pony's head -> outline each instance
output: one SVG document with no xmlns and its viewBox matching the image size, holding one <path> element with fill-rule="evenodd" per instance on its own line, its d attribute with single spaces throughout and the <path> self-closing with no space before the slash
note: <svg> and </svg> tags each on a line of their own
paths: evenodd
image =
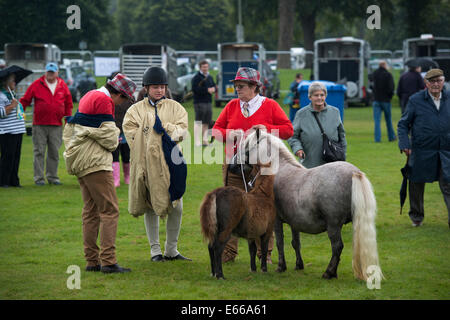
<svg viewBox="0 0 450 320">
<path fill-rule="evenodd" d="M 243 169 L 246 174 L 252 171 L 254 165 L 259 165 L 261 168 L 261 174 L 275 174 L 278 168 L 278 147 L 277 138 L 263 130 L 255 129 L 254 132 L 250 133 L 245 139 L 241 141 L 237 149 L 236 155 L 233 157 L 232 162 L 229 167 L 231 172 L 238 174 L 239 175 Z"/>
</svg>

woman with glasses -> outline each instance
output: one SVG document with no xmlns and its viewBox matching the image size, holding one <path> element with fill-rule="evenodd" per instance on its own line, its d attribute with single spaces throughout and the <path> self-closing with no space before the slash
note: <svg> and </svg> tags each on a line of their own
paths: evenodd
<svg viewBox="0 0 450 320">
<path fill-rule="evenodd" d="M 238 98 L 231 100 L 222 111 L 215 123 L 212 133 L 216 140 L 220 141 L 225 143 L 225 156 L 226 160 L 222 171 L 223 175 L 224 185 L 245 189 L 243 177 L 232 173 L 228 171 L 228 164 L 235 153 L 240 140 L 255 129 L 259 128 L 286 140 L 293 135 L 293 126 L 283 110 L 275 100 L 259 95 L 262 84 L 260 80 L 260 73 L 255 69 L 246 67 L 238 68 L 237 73 L 233 81 Z M 238 237 L 232 237 L 225 248 L 222 258 L 223 262 L 233 261 L 238 253 Z M 267 259 L 271 264 L 271 254 L 273 247 L 273 235 L 269 243 Z M 257 240 L 258 252 L 258 258 L 261 255 L 259 242 Z"/>
</svg>

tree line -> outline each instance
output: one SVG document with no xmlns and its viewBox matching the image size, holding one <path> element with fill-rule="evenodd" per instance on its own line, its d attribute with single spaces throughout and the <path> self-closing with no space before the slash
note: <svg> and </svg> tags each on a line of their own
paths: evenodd
<svg viewBox="0 0 450 320">
<path fill-rule="evenodd" d="M 0 0 L 1 23 L 0 28 L 0 45 L 10 42 L 48 42 L 56 44 L 64 50 L 77 50 L 80 41 L 87 42 L 89 50 L 117 50 L 123 43 L 151 42 L 167 44 L 178 50 L 216 50 L 217 43 L 236 41 L 236 26 L 238 22 L 238 0 L 210 0 L 206 1 L 190 0 L 75 0 Z M 267 50 L 287 50 L 291 47 L 304 47 L 308 50 L 313 50 L 313 43 L 317 39 L 350 35 L 370 41 L 372 49 L 385 49 L 392 50 L 401 49 L 403 39 L 418 36 L 423 33 L 431 33 L 437 36 L 450 35 L 450 26 L 447 21 L 450 10 L 450 0 L 355 0 L 351 1 L 319 0 L 315 1 L 299 0 L 241 0 L 245 41 L 263 43 Z M 72 4 L 79 5 L 81 13 L 81 29 L 68 30 L 66 23 L 69 16 L 65 9 Z M 381 17 L 381 28 L 371 30 L 366 27 L 366 22 L 369 16 L 366 12 L 367 7 L 374 4 L 379 6 Z"/>
</svg>

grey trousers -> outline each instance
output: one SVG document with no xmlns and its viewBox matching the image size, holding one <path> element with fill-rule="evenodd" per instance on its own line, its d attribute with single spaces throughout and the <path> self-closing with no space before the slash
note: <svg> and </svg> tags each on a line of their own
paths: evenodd
<svg viewBox="0 0 450 320">
<path fill-rule="evenodd" d="M 425 183 L 416 183 L 409 181 L 409 193 L 410 209 L 409 214 L 411 221 L 416 222 L 422 222 L 424 219 L 424 197 Z M 450 183 L 444 182 L 443 178 L 442 169 L 439 176 L 439 185 L 444 198 L 448 213 L 448 222 L 450 225 Z"/>
<path fill-rule="evenodd" d="M 44 170 L 45 154 L 47 149 L 47 154 L 45 175 L 49 183 L 59 182 L 59 178 L 57 173 L 59 161 L 59 149 L 62 143 L 62 126 L 33 125 L 32 131 L 32 135 L 34 159 L 34 182 L 45 182 L 44 175 Z"/>
<path fill-rule="evenodd" d="M 165 251 L 164 255 L 168 257 L 174 257 L 178 255 L 177 244 L 181 226 L 183 206 L 181 199 L 178 205 L 168 214 L 166 224 L 166 232 Z M 159 240 L 159 216 L 155 214 L 153 210 L 152 210 L 144 214 L 144 220 L 146 231 L 147 237 L 150 245 L 151 251 L 151 257 L 158 255 L 162 255 L 162 252 Z"/>
</svg>

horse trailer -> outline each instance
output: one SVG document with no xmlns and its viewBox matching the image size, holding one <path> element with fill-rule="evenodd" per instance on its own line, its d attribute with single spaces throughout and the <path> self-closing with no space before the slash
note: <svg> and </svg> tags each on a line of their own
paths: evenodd
<svg viewBox="0 0 450 320">
<path fill-rule="evenodd" d="M 417 38 L 411 38 L 403 40 L 403 58 L 404 66 L 406 67 L 410 61 L 418 58 L 427 58 L 432 60 L 438 64 L 439 68 L 443 70 L 447 84 L 446 85 L 447 89 L 450 88 L 449 82 L 450 80 L 450 37 L 435 37 L 430 34 L 424 34 Z M 429 70 L 422 69 L 422 73 Z"/>
<path fill-rule="evenodd" d="M 53 62 L 59 64 L 61 61 L 61 51 L 58 46 L 50 43 L 6 43 L 4 46 L 4 51 L 6 66 L 16 65 L 34 72 L 19 83 L 16 88 L 16 94 L 17 98 L 22 97 L 31 83 L 44 75 L 46 63 Z M 27 135 L 31 135 L 33 112 L 33 106 L 27 108 L 25 115 L 25 122 L 27 133 Z"/>
<path fill-rule="evenodd" d="M 137 86 L 135 96 L 142 88 L 142 81 L 144 72 L 147 68 L 155 66 L 163 68 L 166 72 L 168 77 L 168 87 L 170 90 L 173 97 L 177 100 L 181 100 L 184 96 L 185 90 L 178 85 L 177 78 L 177 59 L 176 52 L 174 49 L 167 45 L 152 43 L 135 43 L 131 44 L 126 44 L 121 47 L 119 52 L 120 60 L 120 71 L 135 82 Z"/>
<path fill-rule="evenodd" d="M 262 74 L 263 64 L 266 54 L 263 45 L 258 43 L 218 43 L 218 73 L 216 79 L 217 89 L 215 97 L 215 105 L 220 108 L 221 102 L 226 102 L 237 97 L 233 83 L 229 81 L 235 78 L 237 71 L 240 67 L 249 67 L 257 70 Z"/>
<path fill-rule="evenodd" d="M 324 80 L 346 85 L 346 102 L 361 102 L 370 103 L 370 94 L 365 83 L 366 79 L 365 72 L 365 68 L 367 68 L 370 57 L 370 44 L 364 40 L 351 37 L 343 37 L 339 38 L 332 38 L 317 40 L 314 43 L 314 80 Z"/>
</svg>

